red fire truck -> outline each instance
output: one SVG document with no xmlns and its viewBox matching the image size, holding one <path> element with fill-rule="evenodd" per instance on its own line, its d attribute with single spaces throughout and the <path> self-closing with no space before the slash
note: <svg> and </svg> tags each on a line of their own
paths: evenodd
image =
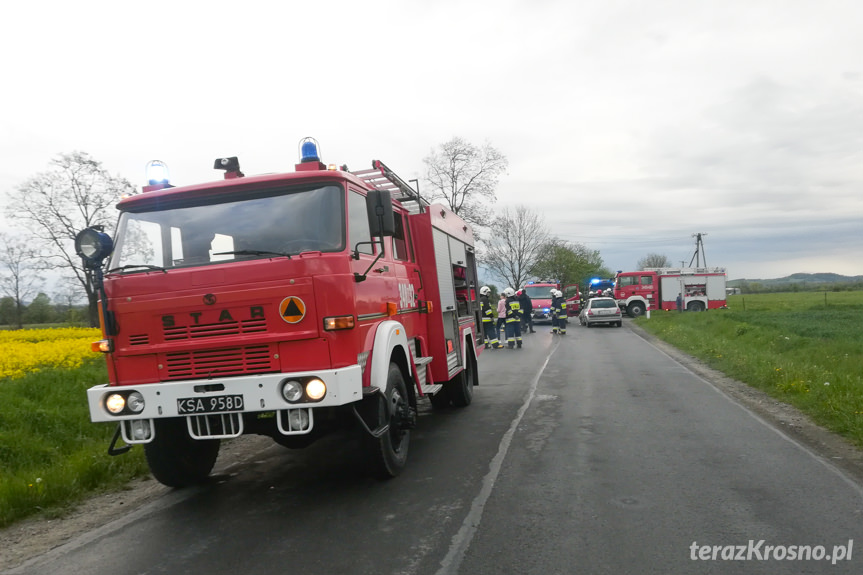
<svg viewBox="0 0 863 575">
<path fill-rule="evenodd" d="M 580 294 L 577 284 L 570 284 L 562 288 L 560 282 L 544 280 L 545 281 L 535 281 L 529 282 L 524 286 L 527 291 L 527 295 L 531 299 L 533 320 L 536 323 L 551 322 L 551 314 L 550 310 L 551 302 L 551 289 L 561 289 L 566 298 L 567 308 L 567 316 L 573 316 L 578 315 L 580 304 Z"/>
<path fill-rule="evenodd" d="M 236 158 L 217 159 L 215 168 L 226 170 L 222 181 L 173 188 L 165 177 L 153 176 L 142 193 L 120 200 L 115 241 L 100 229 L 88 228 L 76 237 L 76 246 L 99 292 L 103 339 L 93 347 L 106 354 L 110 382 L 87 390 L 91 420 L 119 425 L 108 452 L 116 455 L 142 443 L 151 471 L 161 483 L 178 487 L 203 481 L 213 468 L 222 439 L 261 433 L 288 447 L 304 447 L 329 431 L 351 426 L 361 434 L 371 473 L 382 478 L 396 476 L 405 465 L 419 401 L 428 397 L 434 407 L 469 405 L 478 382 L 477 357 L 482 350 L 474 241 L 471 227 L 448 208 L 430 204 L 385 165 L 374 160 L 372 169 L 353 172 L 320 162 L 317 141 L 305 139 L 295 172 L 245 177 Z M 151 162 L 150 168 L 165 168 L 161 162 Z"/>
<path fill-rule="evenodd" d="M 683 296 L 680 302 L 681 308 L 690 311 L 702 311 L 726 306 L 726 273 L 724 268 L 648 268 L 642 271 L 632 272 L 619 272 L 615 279 L 614 295 L 620 308 L 632 317 L 641 316 L 648 309 L 678 310 L 678 296 Z"/>
</svg>

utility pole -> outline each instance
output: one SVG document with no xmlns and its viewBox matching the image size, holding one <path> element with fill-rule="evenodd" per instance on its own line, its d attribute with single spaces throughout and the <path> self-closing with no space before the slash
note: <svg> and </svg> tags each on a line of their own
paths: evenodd
<svg viewBox="0 0 863 575">
<path fill-rule="evenodd" d="M 690 259 L 689 267 L 692 267 L 692 262 L 695 261 L 696 263 L 696 267 L 701 267 L 701 259 L 705 260 L 704 261 L 704 266 L 707 267 L 706 257 L 702 240 L 702 236 L 706 236 L 708 233 L 696 233 L 691 236 L 696 238 L 696 245 L 695 252 L 691 260 Z"/>
</svg>

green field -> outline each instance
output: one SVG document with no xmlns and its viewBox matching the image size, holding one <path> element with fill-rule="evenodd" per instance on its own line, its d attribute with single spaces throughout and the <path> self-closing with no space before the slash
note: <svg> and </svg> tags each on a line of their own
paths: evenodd
<svg viewBox="0 0 863 575">
<path fill-rule="evenodd" d="M 844 436 L 859 446 L 863 446 L 863 291 L 851 292 L 810 292 L 740 295 L 729 297 L 727 310 L 712 310 L 702 313 L 654 312 L 651 318 L 638 318 L 637 324 L 678 348 L 702 360 L 710 366 L 800 409 L 821 425 Z"/>
<path fill-rule="evenodd" d="M 37 512 L 52 516 L 60 515 L 87 496 L 97 491 L 120 487 L 131 479 L 148 473 L 141 448 L 118 457 L 107 455 L 107 448 L 115 428 L 111 425 L 98 425 L 90 422 L 85 389 L 108 380 L 104 359 L 99 357 L 87 361 L 78 369 L 46 369 L 17 378 L 0 378 L 0 528 Z"/>
</svg>

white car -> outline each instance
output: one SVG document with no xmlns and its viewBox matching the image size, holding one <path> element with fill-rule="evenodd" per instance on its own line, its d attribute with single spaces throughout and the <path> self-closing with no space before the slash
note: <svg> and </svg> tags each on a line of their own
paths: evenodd
<svg viewBox="0 0 863 575">
<path fill-rule="evenodd" d="M 587 301 L 579 316 L 580 324 L 591 328 L 594 325 L 604 323 L 616 325 L 618 327 L 622 327 L 622 314 L 615 300 L 609 297 L 594 297 Z"/>
</svg>

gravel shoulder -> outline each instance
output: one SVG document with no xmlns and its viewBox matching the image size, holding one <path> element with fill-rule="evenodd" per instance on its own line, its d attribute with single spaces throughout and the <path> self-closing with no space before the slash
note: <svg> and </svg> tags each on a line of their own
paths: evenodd
<svg viewBox="0 0 863 575">
<path fill-rule="evenodd" d="M 0 569 L 8 570 L 64 544 L 89 531 L 105 525 L 169 495 L 176 491 L 160 484 L 151 478 L 134 481 L 124 490 L 97 495 L 81 503 L 63 517 L 55 519 L 35 517 L 21 522 L 0 531 Z M 762 392 L 730 378 L 653 336 L 630 322 L 625 322 L 634 332 L 782 432 L 858 483 L 863 485 L 863 451 L 841 437 L 818 426 L 797 409 L 774 399 Z M 256 436 L 244 436 L 223 444 L 214 473 L 223 475 L 233 468 L 253 459 L 261 452 L 273 446 L 271 438 Z"/>
</svg>

